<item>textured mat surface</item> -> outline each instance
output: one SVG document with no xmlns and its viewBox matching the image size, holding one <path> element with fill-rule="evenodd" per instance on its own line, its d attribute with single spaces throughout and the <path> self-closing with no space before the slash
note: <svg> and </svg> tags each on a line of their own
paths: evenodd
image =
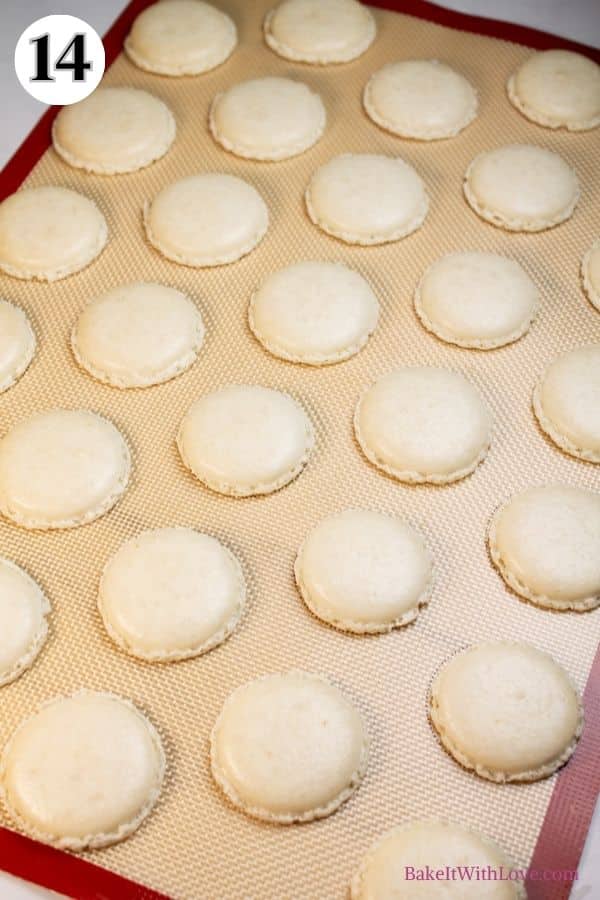
<svg viewBox="0 0 600 900">
<path fill-rule="evenodd" d="M 507 76 L 530 52 L 525 48 L 377 10 L 378 40 L 362 58 L 345 66 L 321 68 L 289 64 L 263 45 L 260 24 L 269 0 L 250 3 L 221 3 L 235 17 L 241 42 L 228 63 L 198 78 L 169 79 L 140 72 L 122 55 L 106 74 L 106 84 L 142 86 L 167 102 L 177 118 L 178 136 L 171 153 L 144 172 L 114 177 L 91 176 L 69 168 L 49 149 L 25 184 L 64 184 L 95 198 L 108 220 L 111 240 L 101 257 L 83 272 L 50 286 L 0 278 L 0 295 L 26 308 L 40 341 L 36 360 L 18 385 L 0 397 L 0 434 L 34 411 L 55 406 L 88 407 L 109 416 L 126 435 L 134 451 L 134 481 L 121 503 L 108 516 L 88 526 L 63 533 L 26 532 L 0 521 L 0 552 L 21 564 L 44 586 L 53 606 L 50 640 L 32 671 L 0 692 L 0 746 L 18 722 L 46 698 L 84 686 L 123 693 L 141 707 L 161 731 L 169 755 L 169 774 L 157 808 L 133 839 L 89 857 L 95 862 L 178 898 L 329 900 L 342 897 L 363 852 L 380 832 L 408 817 L 442 815 L 476 827 L 495 837 L 521 865 L 529 861 L 555 779 L 529 785 L 492 785 L 464 771 L 442 751 L 426 719 L 426 695 L 433 673 L 453 652 L 475 641 L 497 638 L 526 639 L 556 656 L 583 689 L 598 640 L 600 612 L 555 614 L 527 605 L 507 590 L 488 559 L 484 534 L 491 513 L 508 495 L 529 485 L 560 481 L 600 490 L 599 468 L 564 456 L 539 432 L 530 407 L 531 390 L 547 362 L 561 350 L 600 339 L 600 316 L 585 299 L 579 282 L 579 260 L 595 238 L 600 214 L 597 131 L 579 134 L 552 133 L 528 122 L 511 107 L 503 90 Z M 259 824 L 230 808 L 213 783 L 208 766 L 208 734 L 224 699 L 237 685 L 262 673 L 298 666 L 327 674 L 353 697 L 366 716 L 373 739 L 367 778 L 349 803 L 327 820 L 290 829 Z M 145 665 L 120 653 L 106 637 L 95 605 L 99 575 L 105 560 L 123 541 L 143 529 L 173 524 L 192 526 L 219 537 L 241 558 L 250 589 L 250 607 L 239 629 L 223 646 L 199 659 L 168 666 Z M 413 626 L 382 637 L 345 637 L 310 617 L 293 584 L 293 559 L 307 531 L 322 517 L 351 504 L 403 516 L 424 531 L 435 558 L 437 578 L 432 600 Z M 407 487 L 383 476 L 365 461 L 353 439 L 352 416 L 359 393 L 378 375 L 400 365 L 421 363 L 456 368 L 474 380 L 492 407 L 496 427 L 489 457 L 470 478 L 446 488 Z M 306 407 L 317 429 L 317 447 L 305 472 L 289 487 L 267 498 L 236 500 L 215 495 L 196 482 L 179 461 L 173 438 L 183 414 L 195 397 L 230 381 L 259 383 L 289 391 Z M 68 337 L 77 314 L 90 298 L 124 281 L 155 279 L 190 293 L 207 323 L 207 338 L 195 367 L 173 382 L 145 390 L 121 392 L 95 383 L 74 364 Z M 363 353 L 346 363 L 322 369 L 295 366 L 269 357 L 247 329 L 246 314 L 250 294 L 267 272 L 301 259 L 338 260 L 356 268 L 371 282 L 381 301 L 381 323 Z M 540 315 L 523 341 L 493 352 L 476 352 L 445 345 L 423 330 L 412 309 L 412 293 L 424 269 L 441 254 L 464 248 L 502 252 L 520 261 L 542 291 Z M 270 207 L 271 227 L 260 247 L 239 263 L 212 270 L 192 270 L 165 261 L 145 242 L 141 224 L 141 204 L 174 179 L 203 170 L 239 174 L 257 187 Z M 399 155 L 415 166 L 426 182 L 432 206 L 424 227 L 404 241 L 376 248 L 349 247 L 319 232 L 305 215 L 302 194 L 314 168 L 338 153 L 367 151 Z M 558 151 L 576 170 L 582 185 L 581 202 L 570 222 L 539 235 L 508 234 L 480 221 L 465 203 L 461 187 L 463 173 L 476 152 L 509 142 L 531 142 Z M 274 164 L 238 160 L 216 145 L 206 130 L 211 97 L 233 83 L 260 74 L 290 75 L 319 91 L 327 107 L 328 125 L 322 141 L 298 158 Z M 420 143 L 399 140 L 375 127 L 362 112 L 361 91 L 371 72 L 393 59 L 434 57 L 444 60 L 468 77 L 480 92 L 480 116 L 461 136 L 446 142 Z"/>
</svg>

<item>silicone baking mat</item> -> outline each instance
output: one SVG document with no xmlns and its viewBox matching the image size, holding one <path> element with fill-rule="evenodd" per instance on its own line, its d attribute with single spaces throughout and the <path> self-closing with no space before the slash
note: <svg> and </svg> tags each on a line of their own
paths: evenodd
<svg viewBox="0 0 600 900">
<path fill-rule="evenodd" d="M 272 900 L 331 900 L 347 896 L 348 883 L 363 853 L 380 832 L 409 817 L 444 816 L 475 827 L 495 838 L 521 866 L 575 869 L 598 787 L 599 675 L 589 677 L 599 634 L 600 610 L 584 614 L 547 612 L 522 602 L 507 589 L 488 559 L 485 538 L 488 517 L 504 498 L 528 485 L 559 481 L 599 490 L 599 468 L 562 455 L 538 430 L 529 405 L 532 389 L 545 364 L 558 352 L 600 338 L 600 317 L 582 294 L 578 271 L 581 257 L 596 236 L 600 212 L 597 133 L 553 133 L 527 122 L 506 101 L 506 77 L 530 53 L 528 47 L 377 8 L 378 38 L 367 54 L 351 64 L 322 68 L 290 64 L 270 52 L 262 42 L 261 22 L 271 0 L 222 0 L 238 26 L 239 46 L 226 64 L 202 77 L 173 79 L 145 74 L 120 54 L 105 75 L 105 84 L 143 87 L 167 102 L 177 118 L 178 137 L 168 156 L 142 172 L 116 177 L 92 176 L 69 168 L 49 148 L 24 183 L 67 185 L 95 199 L 107 218 L 111 240 L 100 258 L 83 272 L 51 285 L 0 278 L 0 295 L 26 308 L 40 341 L 37 356 L 23 379 L 0 399 L 0 433 L 38 409 L 88 407 L 109 416 L 127 437 L 134 451 L 134 480 L 118 507 L 94 524 L 64 532 L 28 532 L 0 521 L 0 552 L 24 566 L 44 587 L 52 603 L 50 640 L 32 670 L 0 692 L 0 747 L 21 719 L 46 698 L 82 687 L 113 691 L 131 698 L 156 724 L 166 744 L 170 768 L 161 799 L 138 833 L 120 845 L 75 858 L 15 835 L 1 813 L 0 865 L 78 897 L 154 897 Z M 370 764 L 362 787 L 342 809 L 325 821 L 281 828 L 252 821 L 228 805 L 211 780 L 207 753 L 210 728 L 226 696 L 239 684 L 264 673 L 294 667 L 324 672 L 348 692 L 366 715 L 372 738 Z M 428 723 L 425 700 L 432 674 L 446 658 L 471 642 L 501 637 L 530 640 L 564 664 L 586 696 L 587 730 L 574 758 L 560 776 L 529 785 L 493 785 L 467 773 L 442 751 Z M 95 604 L 99 573 L 107 558 L 123 541 L 147 527 L 189 525 L 221 538 L 243 561 L 251 602 L 240 627 L 223 646 L 198 659 L 172 665 L 146 665 L 119 652 L 104 633 Z M 352 504 L 405 517 L 424 532 L 435 557 L 437 578 L 432 600 L 413 626 L 379 637 L 349 637 L 325 626 L 308 614 L 293 585 L 293 559 L 307 531 L 322 517 Z M 471 477 L 448 488 L 407 487 L 384 476 L 365 462 L 352 436 L 352 414 L 360 391 L 377 376 L 395 367 L 420 363 L 458 368 L 475 382 L 494 411 L 495 429 L 490 455 Z M 317 448 L 305 472 L 293 484 L 268 497 L 239 500 L 219 496 L 202 487 L 182 466 L 173 442 L 178 424 L 194 397 L 231 381 L 265 384 L 291 393 L 306 407 L 317 429 Z M 120 391 L 96 383 L 77 368 L 68 346 L 69 331 L 88 299 L 128 280 L 162 281 L 187 292 L 198 302 L 207 326 L 206 341 L 194 368 L 170 383 L 144 390 Z M 381 301 L 381 323 L 363 353 L 340 365 L 320 369 L 289 365 L 266 354 L 247 329 L 246 314 L 250 294 L 267 272 L 303 258 L 342 261 L 364 274 Z M 526 338 L 496 352 L 475 352 L 442 344 L 420 327 L 411 305 L 414 288 L 425 267 L 444 253 L 464 249 L 490 250 L 514 257 L 531 274 L 542 294 L 540 314 Z M 240 174 L 259 189 L 270 209 L 270 230 L 259 248 L 234 265 L 200 271 L 164 261 L 143 239 L 141 205 L 167 183 L 191 173 L 212 170 Z M 424 227 L 407 239 L 380 247 L 349 247 L 321 233 L 308 221 L 301 198 L 314 168 L 342 151 L 397 154 L 415 166 L 426 182 L 432 205 Z M 484 223 L 465 205 L 461 189 L 462 175 L 476 152 L 509 142 L 532 142 L 557 151 L 575 168 L 582 185 L 581 201 L 571 221 L 541 234 L 509 234 Z M 282 163 L 241 161 L 215 145 L 207 130 L 207 112 L 213 95 L 240 80 L 268 73 L 301 79 L 321 94 L 329 113 L 326 134 L 312 150 Z M 479 89 L 480 115 L 461 136 L 449 141 L 422 143 L 399 140 L 375 127 L 361 111 L 361 90 L 372 72 L 391 59 L 442 58 Z M 134 15 L 147 3 L 136 3 L 123 16 L 106 42 L 112 56 Z M 530 897 L 563 898 L 569 885 L 530 883 Z M 49 115 L 31 138 L 29 160 L 47 144 Z M 27 168 L 22 154 L 7 169 L 8 182 L 18 182 Z M 563 43 L 525 30 L 516 37 L 538 46 Z M 413 3 L 397 7 L 435 17 L 435 7 Z M 477 30 L 481 25 L 459 17 L 458 25 Z"/>
</svg>

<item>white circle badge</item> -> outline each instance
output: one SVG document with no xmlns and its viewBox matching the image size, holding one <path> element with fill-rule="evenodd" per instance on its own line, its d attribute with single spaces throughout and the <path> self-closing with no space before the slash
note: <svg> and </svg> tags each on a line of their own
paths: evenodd
<svg viewBox="0 0 600 900">
<path fill-rule="evenodd" d="M 83 99 L 93 92 L 101 80 L 105 66 L 105 54 L 102 41 L 97 32 L 85 20 L 69 15 L 49 15 L 35 21 L 24 30 L 16 44 L 14 60 L 16 74 L 23 88 L 32 96 L 41 102 L 53 105 L 70 105 Z"/>
</svg>

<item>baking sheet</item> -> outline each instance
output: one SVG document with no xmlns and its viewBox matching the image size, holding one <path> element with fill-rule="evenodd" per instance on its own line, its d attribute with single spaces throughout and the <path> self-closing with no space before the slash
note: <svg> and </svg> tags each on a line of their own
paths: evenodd
<svg viewBox="0 0 600 900">
<path fill-rule="evenodd" d="M 32 671 L 0 692 L 0 746 L 20 720 L 48 697 L 84 687 L 120 692 L 145 710 L 162 734 L 169 757 L 169 774 L 157 809 L 133 838 L 110 849 L 87 854 L 93 861 L 177 898 L 341 898 L 363 852 L 380 832 L 406 818 L 443 814 L 493 835 L 522 866 L 530 857 L 556 779 L 529 785 L 492 785 L 462 770 L 441 750 L 426 718 L 426 693 L 433 673 L 449 655 L 472 642 L 500 637 L 529 640 L 556 656 L 583 689 L 598 640 L 600 613 L 550 613 L 526 604 L 510 593 L 491 565 L 485 545 L 486 521 L 499 502 L 527 485 L 560 480 L 597 490 L 600 484 L 598 468 L 563 455 L 539 432 L 530 408 L 531 390 L 546 363 L 559 351 L 600 339 L 600 317 L 580 291 L 579 258 L 598 235 L 598 133 L 556 134 L 529 123 L 510 106 L 503 90 L 507 76 L 530 52 L 526 48 L 377 10 L 378 41 L 354 63 L 321 69 L 280 60 L 263 45 L 259 23 L 271 2 L 231 2 L 219 4 L 237 21 L 240 44 L 227 64 L 199 78 L 170 79 L 142 73 L 120 55 L 105 77 L 105 84 L 143 87 L 168 102 L 177 119 L 178 139 L 166 158 L 140 173 L 110 178 L 70 170 L 50 149 L 25 184 L 64 184 L 95 198 L 108 220 L 111 240 L 101 257 L 83 272 L 50 286 L 0 277 L 0 295 L 24 306 L 40 340 L 36 360 L 18 385 L 0 397 L 0 434 L 34 411 L 55 406 L 92 408 L 112 418 L 134 447 L 134 479 L 122 503 L 97 523 L 63 533 L 26 532 L 0 521 L 0 552 L 26 567 L 45 589 L 53 605 L 50 639 Z M 254 822 L 228 805 L 211 780 L 208 762 L 208 733 L 225 697 L 240 683 L 264 673 L 298 666 L 327 674 L 353 697 L 365 714 L 373 739 L 367 778 L 349 803 L 327 820 L 287 829 Z M 105 635 L 95 603 L 100 568 L 120 543 L 142 529 L 173 524 L 188 525 L 218 536 L 240 557 L 248 581 L 250 605 L 241 626 L 223 646 L 198 659 L 167 666 L 144 664 L 120 653 Z M 432 601 L 411 627 L 380 637 L 354 637 L 337 633 L 310 616 L 293 586 L 293 559 L 306 533 L 319 519 L 352 504 L 406 517 L 424 532 L 435 557 L 437 577 Z M 480 388 L 494 412 L 496 434 L 488 458 L 470 478 L 449 487 L 404 486 L 384 476 L 365 462 L 352 436 L 352 413 L 362 388 L 394 366 L 419 363 L 460 368 Z M 178 424 L 193 398 L 230 381 L 259 383 L 289 391 L 305 406 L 317 428 L 317 448 L 305 472 L 291 485 L 269 497 L 239 500 L 213 494 L 193 479 L 180 462 L 174 441 Z M 75 366 L 67 340 L 77 313 L 90 298 L 125 281 L 159 280 L 190 293 L 203 313 L 208 334 L 196 366 L 175 381 L 152 389 L 122 392 L 95 383 Z M 250 294 L 264 275 L 290 262 L 311 258 L 341 261 L 358 269 L 373 285 L 383 307 L 379 328 L 361 355 L 338 366 L 319 369 L 295 366 L 269 357 L 247 329 L 246 312 Z M 421 328 L 412 308 L 412 292 L 424 269 L 442 254 L 463 248 L 502 252 L 520 261 L 543 292 L 539 317 L 524 340 L 496 351 L 475 352 L 444 345 Z M 240 262 L 213 270 L 188 269 L 166 261 L 143 241 L 141 205 L 167 183 L 196 171 L 237 173 L 255 185 L 270 206 L 271 227 L 261 246 Z M 319 232 L 306 217 L 301 196 L 313 170 L 339 152 L 395 153 L 414 165 L 426 182 L 432 205 L 424 227 L 404 241 L 380 247 L 349 247 Z M 509 142 L 532 142 L 560 152 L 579 174 L 583 196 L 572 220 L 537 236 L 505 233 L 479 220 L 462 199 L 461 176 L 476 152 Z M 300 157 L 279 163 L 240 161 L 214 144 L 205 125 L 212 96 L 240 80 L 268 73 L 300 78 L 321 94 L 329 116 L 323 140 Z M 361 90 L 371 73 L 389 60 L 439 57 L 472 80 L 480 92 L 480 116 L 459 138 L 430 144 L 402 141 L 378 129 L 361 111 Z"/>
</svg>

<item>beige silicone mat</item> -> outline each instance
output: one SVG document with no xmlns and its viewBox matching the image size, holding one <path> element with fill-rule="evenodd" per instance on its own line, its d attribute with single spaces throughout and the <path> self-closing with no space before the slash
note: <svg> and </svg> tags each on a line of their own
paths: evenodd
<svg viewBox="0 0 600 900">
<path fill-rule="evenodd" d="M 70 532 L 30 533 L 0 522 L 0 552 L 25 566 L 47 591 L 53 605 L 50 640 L 32 671 L 0 692 L 0 747 L 19 721 L 47 697 L 83 686 L 122 693 L 145 710 L 160 730 L 168 750 L 169 773 L 158 808 L 131 840 L 89 855 L 93 861 L 180 899 L 325 900 L 343 897 L 361 855 L 380 832 L 407 817 L 445 815 L 493 835 L 520 864 L 528 863 L 555 779 L 529 785 L 494 786 L 465 772 L 440 749 L 426 717 L 426 694 L 431 675 L 444 659 L 469 642 L 502 637 L 529 640 L 553 654 L 583 688 L 599 636 L 600 612 L 554 614 L 523 603 L 509 592 L 489 562 L 484 541 L 490 512 L 508 495 L 531 484 L 558 480 L 589 488 L 600 488 L 600 469 L 561 454 L 538 431 L 530 407 L 531 390 L 548 360 L 558 351 L 600 338 L 600 317 L 581 293 L 579 259 L 595 237 L 600 219 L 598 131 L 578 134 L 552 133 L 527 122 L 509 105 L 503 88 L 508 75 L 529 52 L 526 48 L 453 30 L 393 13 L 375 11 L 379 32 L 375 45 L 355 63 L 322 69 L 289 64 L 262 44 L 260 24 L 269 2 L 221 2 L 239 27 L 240 45 L 228 63 L 203 77 L 172 79 L 142 73 L 121 54 L 106 76 L 106 84 L 142 86 L 167 101 L 177 118 L 178 137 L 168 156 L 141 173 L 114 177 L 93 177 L 69 168 L 49 149 L 28 179 L 26 185 L 64 184 L 95 198 L 108 220 L 111 240 L 101 257 L 84 272 L 52 285 L 0 279 L 0 295 L 25 307 L 40 339 L 36 360 L 19 384 L 0 398 L 0 434 L 34 411 L 55 406 L 89 407 L 109 416 L 128 437 L 136 458 L 133 483 L 122 502 L 102 520 Z M 372 756 L 364 784 L 342 809 L 323 822 L 278 828 L 254 822 L 227 805 L 210 778 L 207 749 L 208 733 L 225 697 L 238 685 L 260 674 L 297 666 L 326 673 L 356 699 L 372 732 Z M 250 606 L 240 628 L 222 647 L 198 659 L 168 666 L 137 663 L 114 648 L 103 631 L 95 604 L 99 573 L 109 554 L 139 530 L 176 523 L 202 529 L 223 539 L 241 558 L 250 587 Z M 322 517 L 348 505 L 361 505 L 405 517 L 424 531 L 435 556 L 438 579 L 432 601 L 413 626 L 382 637 L 346 637 L 311 618 L 294 589 L 292 567 L 295 553 L 308 529 Z M 385 477 L 365 462 L 354 441 L 351 424 L 355 401 L 366 384 L 397 365 L 429 363 L 463 370 L 480 388 L 494 411 L 496 427 L 490 455 L 471 478 L 445 488 L 407 487 Z M 292 485 L 266 498 L 237 500 L 215 495 L 195 481 L 179 462 L 173 437 L 185 411 L 196 396 L 231 381 L 260 383 L 290 392 L 306 406 L 317 428 L 317 449 L 306 470 Z M 72 323 L 89 298 L 127 280 L 159 280 L 190 293 L 204 314 L 208 337 L 195 367 L 164 386 L 124 392 L 97 384 L 76 367 L 67 344 Z M 381 301 L 381 325 L 362 354 L 341 365 L 320 369 L 290 365 L 266 355 L 246 326 L 247 302 L 258 281 L 274 269 L 304 258 L 338 260 L 356 268 L 371 282 Z M 542 290 L 541 312 L 530 333 L 515 345 L 492 352 L 463 351 L 438 341 L 421 328 L 412 309 L 412 292 L 423 270 L 442 253 L 469 248 L 502 252 L 520 261 Z M 246 177 L 263 194 L 271 213 L 270 230 L 259 248 L 237 264 L 198 271 L 167 262 L 144 242 L 140 212 L 144 200 L 178 177 L 206 170 L 230 172 Z M 336 154 L 350 151 L 398 154 L 415 166 L 427 184 L 432 206 L 424 227 L 411 237 L 381 248 L 351 248 L 319 232 L 306 217 L 301 196 L 313 169 Z M 460 181 L 470 159 L 481 150 L 515 141 L 533 142 L 557 151 L 578 171 L 582 200 L 570 222 L 539 235 L 508 234 L 480 221 L 463 200 Z M 296 76 L 321 93 L 329 114 L 325 137 L 299 158 L 279 163 L 242 162 L 216 146 L 207 132 L 207 111 L 213 94 L 242 79 L 267 74 Z M 466 75 L 480 91 L 480 117 L 457 139 L 429 144 L 398 140 L 378 129 L 361 111 L 361 91 L 369 75 L 386 61 L 414 57 L 439 57 Z"/>
</svg>

